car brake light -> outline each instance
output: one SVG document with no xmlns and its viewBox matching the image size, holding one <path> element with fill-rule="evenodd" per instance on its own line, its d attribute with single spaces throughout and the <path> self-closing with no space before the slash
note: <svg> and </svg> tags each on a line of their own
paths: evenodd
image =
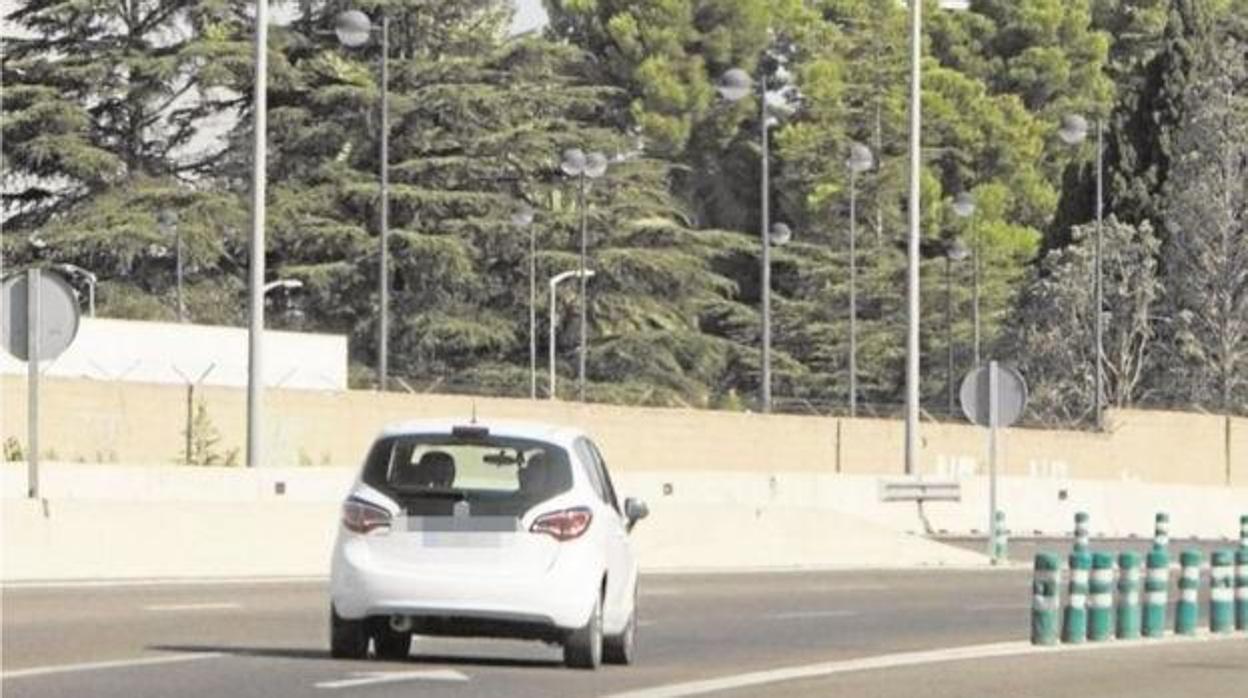
<svg viewBox="0 0 1248 698">
<path fill-rule="evenodd" d="M 547 534 L 562 542 L 576 539 L 585 533 L 588 529 L 592 520 L 592 511 L 586 507 L 576 507 L 568 509 L 552 512 L 541 515 L 535 520 L 530 529 L 532 533 Z"/>
<path fill-rule="evenodd" d="M 380 507 L 355 499 L 348 499 L 344 504 L 342 510 L 342 523 L 348 530 L 362 534 L 381 529 L 389 529 L 391 525 L 391 514 Z"/>
</svg>

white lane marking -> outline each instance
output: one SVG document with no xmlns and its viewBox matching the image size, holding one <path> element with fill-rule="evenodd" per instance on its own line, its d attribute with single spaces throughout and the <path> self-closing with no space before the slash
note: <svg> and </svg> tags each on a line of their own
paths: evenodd
<svg viewBox="0 0 1248 698">
<path fill-rule="evenodd" d="M 648 620 L 638 620 L 638 627 L 650 627 L 656 625 L 657 623 L 656 621 Z"/>
<path fill-rule="evenodd" d="M 314 684 L 318 689 L 336 689 L 377 684 L 419 680 L 464 682 L 469 680 L 468 676 L 451 669 L 399 672 L 356 672 L 351 675 L 357 678 L 321 682 Z"/>
<path fill-rule="evenodd" d="M 78 672 L 124 668 L 185 662 L 225 656 L 221 653 L 195 653 L 175 655 L 63 665 L 56 665 L 15 670 L 0 673 L 0 680 Z"/>
<path fill-rule="evenodd" d="M 753 672 L 710 679 L 658 686 L 608 695 L 604 698 L 680 698 L 802 679 L 820 678 L 837 674 L 961 661 L 1053 653 L 1155 647 L 1195 642 L 1224 641 L 1247 641 L 1244 637 L 1233 634 L 1216 635 L 1205 633 L 1194 637 L 1172 636 L 1161 638 L 1043 647 L 1034 646 L 1025 641 L 1006 642 L 891 654 Z"/>
<path fill-rule="evenodd" d="M 322 583 L 328 581 L 328 576 L 292 576 L 290 577 L 256 577 L 190 578 L 95 580 L 77 580 L 15 581 L 0 583 L 0 590 L 36 589 L 115 588 L 177 586 L 253 585 L 273 585 Z"/>
<path fill-rule="evenodd" d="M 149 605 L 142 607 L 144 611 L 155 612 L 171 612 L 192 611 L 241 609 L 242 605 L 238 603 L 197 603 L 193 604 L 167 604 Z"/>
<path fill-rule="evenodd" d="M 814 619 L 834 617 L 849 617 L 859 615 L 857 611 L 843 610 L 812 610 L 808 611 L 797 611 L 768 614 L 764 618 L 781 620 L 798 619 Z"/>
</svg>

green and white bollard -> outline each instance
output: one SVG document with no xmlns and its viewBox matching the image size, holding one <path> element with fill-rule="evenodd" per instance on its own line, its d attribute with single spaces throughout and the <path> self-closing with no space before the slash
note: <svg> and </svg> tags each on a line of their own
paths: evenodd
<svg viewBox="0 0 1248 698">
<path fill-rule="evenodd" d="M 1169 571 L 1169 553 L 1163 549 L 1156 549 L 1146 554 L 1146 570 L 1142 633 L 1145 637 L 1154 638 L 1164 637 L 1166 631 L 1170 569 Z"/>
<path fill-rule="evenodd" d="M 1120 639 L 1138 639 L 1141 634 L 1141 622 L 1140 585 L 1141 581 L 1140 558 L 1135 552 L 1124 552 L 1118 556 L 1119 571 L 1118 580 L 1118 598 L 1116 636 Z"/>
<path fill-rule="evenodd" d="M 1033 600 L 1031 620 L 1031 641 L 1033 645 L 1053 645 L 1058 642 L 1060 630 L 1060 588 L 1061 578 L 1060 559 L 1057 555 L 1049 553 L 1040 553 L 1035 556 L 1033 584 Z"/>
<path fill-rule="evenodd" d="M 1236 626 L 1239 631 L 1248 631 L 1248 547 L 1241 547 L 1236 554 L 1237 559 L 1235 596 L 1236 600 Z"/>
<path fill-rule="evenodd" d="M 1248 515 L 1242 515 L 1240 518 L 1240 550 L 1248 550 Z"/>
<path fill-rule="evenodd" d="M 1086 553 L 1089 552 L 1089 544 L 1090 540 L 1089 531 L 1089 515 L 1085 512 L 1077 512 L 1075 516 L 1075 536 L 1074 551 Z"/>
<path fill-rule="evenodd" d="M 1200 567 L 1203 556 L 1199 550 L 1189 549 L 1182 551 L 1180 558 L 1181 571 L 1179 581 L 1179 597 L 1176 604 L 1176 610 L 1175 633 L 1179 635 L 1194 635 L 1197 629 L 1199 614 L 1198 598 L 1200 583 Z"/>
<path fill-rule="evenodd" d="M 1155 532 L 1153 542 L 1153 549 L 1158 550 L 1167 550 L 1169 542 L 1169 517 L 1167 513 L 1160 512 L 1155 515 Z"/>
<path fill-rule="evenodd" d="M 1115 632 L 1114 613 L 1114 589 L 1115 577 L 1114 573 L 1115 559 L 1111 553 L 1097 552 L 1092 555 L 1092 567 L 1089 588 L 1088 639 L 1094 642 L 1106 641 L 1113 638 Z"/>
<path fill-rule="evenodd" d="M 1210 630 L 1214 633 L 1230 633 L 1235 629 L 1236 621 L 1234 586 L 1234 570 L 1235 554 L 1228 550 L 1217 550 L 1212 553 L 1210 577 Z"/>
<path fill-rule="evenodd" d="M 999 510 L 995 512 L 995 536 L 993 540 L 992 551 L 992 565 L 1000 564 L 1008 559 L 1008 530 L 1005 524 L 1005 513 Z"/>
<path fill-rule="evenodd" d="M 1063 626 L 1063 643 L 1080 644 L 1086 640 L 1088 632 L 1088 624 L 1087 605 L 1089 589 L 1089 577 L 1092 558 L 1088 553 L 1076 551 L 1069 556 L 1069 565 L 1071 570 L 1068 599 L 1065 610 Z"/>
</svg>

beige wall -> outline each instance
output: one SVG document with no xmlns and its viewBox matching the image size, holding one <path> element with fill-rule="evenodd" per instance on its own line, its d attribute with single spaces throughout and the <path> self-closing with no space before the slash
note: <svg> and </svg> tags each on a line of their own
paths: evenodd
<svg viewBox="0 0 1248 698">
<path fill-rule="evenodd" d="M 517 418 L 575 424 L 595 434 L 613 468 L 623 471 L 689 470 L 770 471 L 864 474 L 902 474 L 902 425 L 900 421 L 783 416 L 690 410 L 633 408 L 541 401 L 350 391 L 269 390 L 266 396 L 265 460 L 271 465 L 354 465 L 383 424 L 406 419 L 462 415 L 467 420 L 475 405 L 481 418 Z M 1004 474 L 1213 485 L 1248 485 L 1248 419 L 1165 412 L 1111 412 L 1107 433 L 1010 429 L 1000 443 Z M 46 378 L 43 390 L 41 452 L 65 461 L 173 464 L 183 451 L 187 392 L 177 386 Z M 986 471 L 986 438 L 983 430 L 960 424 L 924 423 L 922 430 L 921 470 L 925 473 L 972 475 Z M 243 450 L 245 438 L 245 393 L 238 389 L 207 387 L 198 390 L 222 439 L 218 451 Z M 26 442 L 26 388 L 24 378 L 7 376 L 0 380 L 0 438 Z"/>
</svg>

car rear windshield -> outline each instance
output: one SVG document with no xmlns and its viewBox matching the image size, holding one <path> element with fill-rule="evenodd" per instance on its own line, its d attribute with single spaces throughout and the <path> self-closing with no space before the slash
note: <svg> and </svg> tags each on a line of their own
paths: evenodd
<svg viewBox="0 0 1248 698">
<path fill-rule="evenodd" d="M 562 448 L 542 441 L 486 436 L 465 437 L 442 434 L 422 434 L 388 437 L 379 440 L 371 450 L 362 477 L 365 483 L 392 497 L 401 504 L 410 516 L 451 515 L 457 503 L 466 502 L 471 515 L 519 516 L 534 505 L 569 490 L 572 484 L 571 469 L 567 452 Z"/>
</svg>

